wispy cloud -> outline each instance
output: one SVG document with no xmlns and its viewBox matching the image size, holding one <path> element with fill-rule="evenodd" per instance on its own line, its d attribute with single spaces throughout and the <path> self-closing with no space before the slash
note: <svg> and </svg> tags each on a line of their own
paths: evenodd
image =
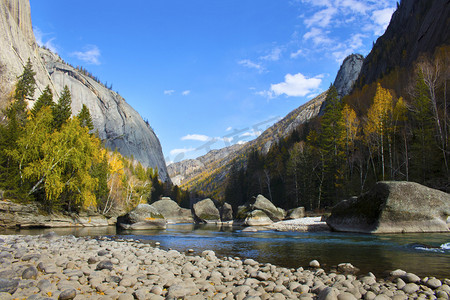
<svg viewBox="0 0 450 300">
<path fill-rule="evenodd" d="M 227 132 L 232 130 L 234 128 L 230 126 L 226 128 L 226 130 Z"/>
<path fill-rule="evenodd" d="M 292 58 L 296 58 L 300 55 L 303 54 L 303 50 L 301 49 L 300 49 L 296 51 L 291 53 L 290 56 Z"/>
<path fill-rule="evenodd" d="M 176 91 L 174 90 L 164 90 L 164 95 L 169 95 L 170 96 L 171 95 Z"/>
<path fill-rule="evenodd" d="M 334 7 L 328 7 L 324 9 L 317 12 L 311 17 L 304 20 L 305 25 L 308 27 L 318 26 L 323 28 L 329 26 L 334 16 L 338 13 L 338 9 Z"/>
<path fill-rule="evenodd" d="M 333 40 L 328 37 L 328 35 L 329 31 L 326 32 L 319 28 L 314 27 L 309 31 L 303 35 L 304 40 L 309 40 L 311 39 L 316 46 L 319 45 L 323 45 L 332 44 Z"/>
<path fill-rule="evenodd" d="M 181 154 L 183 154 L 197 150 L 194 148 L 180 148 L 178 149 L 174 149 L 170 151 L 170 155 L 175 156 Z"/>
<path fill-rule="evenodd" d="M 264 56 L 261 56 L 260 59 L 270 61 L 277 61 L 281 58 L 282 50 L 281 48 L 277 47 L 273 49 L 272 49 L 270 53 Z"/>
<path fill-rule="evenodd" d="M 289 97 L 292 96 L 302 97 L 313 92 L 319 88 L 322 81 L 322 75 L 317 76 L 309 78 L 300 73 L 298 73 L 293 75 L 289 74 L 285 75 L 285 81 L 280 83 L 274 84 L 271 85 L 270 91 L 273 95 L 278 96 L 283 94 Z"/>
<path fill-rule="evenodd" d="M 261 135 L 262 131 L 254 130 L 250 131 L 248 131 L 240 135 L 240 137 L 256 137 L 260 135 Z"/>
<path fill-rule="evenodd" d="M 181 93 L 182 96 L 186 96 L 190 94 L 192 92 L 190 90 L 186 90 Z"/>
<path fill-rule="evenodd" d="M 202 141 L 204 142 L 209 140 L 212 139 L 208 136 L 200 134 L 189 134 L 187 135 L 182 137 L 181 140 L 187 140 Z"/>
<path fill-rule="evenodd" d="M 100 65 L 100 61 L 99 59 L 101 55 L 99 48 L 95 45 L 87 45 L 84 49 L 84 51 L 77 51 L 72 53 L 72 55 L 85 62 L 89 64 Z"/>
<path fill-rule="evenodd" d="M 244 59 L 239 61 L 238 60 L 238 65 L 239 64 L 245 67 L 257 70 L 257 71 L 262 72 L 264 71 L 264 69 L 262 65 L 254 62 L 249 59 Z"/>
<path fill-rule="evenodd" d="M 33 27 L 33 30 L 37 44 L 42 47 L 45 47 L 54 53 L 57 53 L 57 49 L 53 42 L 56 38 L 54 37 L 52 37 L 44 41 L 45 37 L 52 34 L 47 34 L 42 32 L 38 27 Z"/>
</svg>

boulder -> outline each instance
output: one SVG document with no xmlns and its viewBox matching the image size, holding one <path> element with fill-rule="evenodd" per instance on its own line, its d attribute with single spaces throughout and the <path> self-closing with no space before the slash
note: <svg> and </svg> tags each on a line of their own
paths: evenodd
<svg viewBox="0 0 450 300">
<path fill-rule="evenodd" d="M 272 204 L 273 203 L 262 195 L 258 195 L 254 201 L 254 202 L 250 204 L 251 211 L 252 210 L 260 210 L 264 212 L 271 220 L 275 222 L 280 221 L 284 219 L 285 213 L 283 209 L 279 208 Z"/>
<path fill-rule="evenodd" d="M 219 213 L 220 211 L 220 215 L 222 222 L 226 222 L 234 220 L 233 219 L 233 211 L 232 206 L 228 203 L 225 202 L 220 208 Z"/>
<path fill-rule="evenodd" d="M 181 208 L 177 203 L 168 197 L 163 197 L 162 199 L 151 204 L 154 207 L 161 213 L 168 223 L 193 223 L 193 218 L 190 209 Z"/>
<path fill-rule="evenodd" d="M 166 221 L 163 215 L 159 213 L 157 209 L 151 205 L 147 204 L 139 204 L 137 207 L 125 215 L 118 217 L 117 224 L 124 229 L 140 230 L 151 229 L 162 229 L 166 228 Z"/>
<path fill-rule="evenodd" d="M 331 216 L 327 218 L 327 223 L 333 230 L 338 231 L 369 233 L 395 233 L 418 232 L 449 232 L 446 222 L 447 218 L 450 214 L 450 195 L 444 192 L 426 187 L 417 183 L 409 182 L 386 182 L 379 182 L 368 192 L 358 197 L 354 197 L 349 200 L 345 200 L 337 204 L 332 210 Z"/>
<path fill-rule="evenodd" d="M 295 219 L 304 218 L 306 214 L 305 213 L 305 208 L 303 207 L 299 207 L 292 209 L 288 210 L 287 215 L 287 219 Z"/>
<path fill-rule="evenodd" d="M 261 210 L 254 210 L 249 213 L 248 213 L 246 219 L 245 217 L 244 225 L 249 226 L 267 226 L 272 224 L 273 222 L 265 212 Z"/>
<path fill-rule="evenodd" d="M 198 202 L 193 205 L 193 210 L 194 216 L 197 222 L 202 223 L 215 223 L 220 222 L 220 214 L 214 203 L 211 199 L 207 198 Z"/>
</svg>

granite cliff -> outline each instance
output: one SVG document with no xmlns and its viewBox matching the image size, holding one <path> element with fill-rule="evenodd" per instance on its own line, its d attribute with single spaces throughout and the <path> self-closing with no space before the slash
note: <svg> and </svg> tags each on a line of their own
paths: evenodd
<svg viewBox="0 0 450 300">
<path fill-rule="evenodd" d="M 160 143 L 152 129 L 130 105 L 119 95 L 66 63 L 57 55 L 45 49 L 40 48 L 37 44 L 32 29 L 29 0 L 0 0 L 0 63 L 2 70 L 0 103 L 3 100 L 1 107 L 6 105 L 6 95 L 14 86 L 17 76 L 21 74 L 25 63 L 30 58 L 36 73 L 37 89 L 35 95 L 35 100 L 48 84 L 57 96 L 67 84 L 72 96 L 72 113 L 76 115 L 84 104 L 88 107 L 92 116 L 94 127 L 107 147 L 129 157 L 132 156 L 144 166 L 158 169 L 161 180 L 165 181 L 169 179 Z"/>
<path fill-rule="evenodd" d="M 341 98 L 349 94 L 352 90 L 353 86 L 359 75 L 363 64 L 364 58 L 361 54 L 351 54 L 345 58 L 338 72 L 333 85 L 335 86 L 339 96 Z"/>
<path fill-rule="evenodd" d="M 361 87 L 375 81 L 388 73 L 397 67 L 406 67 L 411 66 L 421 53 L 427 53 L 432 54 L 438 46 L 450 44 L 450 7 L 450 1 L 446 0 L 402 0 L 397 9 L 392 16 L 391 21 L 384 34 L 378 38 L 371 51 L 367 56 L 364 61 L 356 86 Z"/>
</svg>

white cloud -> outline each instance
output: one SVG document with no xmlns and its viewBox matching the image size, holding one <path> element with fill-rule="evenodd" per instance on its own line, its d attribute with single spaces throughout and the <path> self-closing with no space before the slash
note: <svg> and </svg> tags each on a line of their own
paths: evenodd
<svg viewBox="0 0 450 300">
<path fill-rule="evenodd" d="M 169 95 L 170 96 L 171 95 L 176 91 L 174 90 L 164 90 L 164 95 Z"/>
<path fill-rule="evenodd" d="M 313 28 L 308 32 L 303 35 L 303 38 L 306 40 L 312 39 L 313 43 L 316 45 L 329 44 L 333 43 L 333 40 L 332 40 L 326 35 L 330 32 L 324 32 L 322 29 L 318 28 L 314 27 L 316 28 Z"/>
<path fill-rule="evenodd" d="M 328 7 L 324 9 L 317 12 L 310 18 L 304 20 L 305 25 L 308 27 L 318 26 L 323 28 L 328 26 L 331 22 L 333 18 L 338 12 L 338 10 L 334 7 Z"/>
<path fill-rule="evenodd" d="M 272 84 L 270 90 L 275 96 L 278 96 L 284 94 L 287 96 L 299 96 L 301 97 L 311 93 L 318 89 L 322 81 L 322 74 L 311 78 L 305 77 L 302 73 L 298 73 L 294 75 L 288 74 L 285 77 L 285 81 L 277 84 Z"/>
<path fill-rule="evenodd" d="M 290 56 L 292 58 L 296 58 L 304 52 L 300 49 L 296 51 L 291 53 Z"/>
<path fill-rule="evenodd" d="M 272 51 L 268 54 L 264 56 L 260 57 L 260 59 L 264 60 L 273 61 L 277 61 L 281 58 L 281 54 L 282 52 L 281 48 L 277 47 L 277 48 L 272 49 Z"/>
<path fill-rule="evenodd" d="M 174 149 L 170 151 L 170 155 L 175 156 L 181 154 L 183 154 L 197 150 L 194 148 L 181 148 L 179 149 Z"/>
<path fill-rule="evenodd" d="M 371 18 L 374 22 L 374 25 L 373 29 L 375 34 L 379 35 L 383 34 L 389 23 L 392 15 L 395 10 L 394 8 L 383 8 L 385 9 L 376 10 L 372 12 L 372 14 Z"/>
<path fill-rule="evenodd" d="M 242 145 L 247 143 L 247 141 L 246 141 L 241 140 L 239 141 L 235 144 Z"/>
<path fill-rule="evenodd" d="M 182 137 L 181 140 L 187 140 L 202 141 L 204 142 L 209 140 L 212 139 L 208 136 L 199 134 L 189 134 L 187 135 Z"/>
<path fill-rule="evenodd" d="M 366 35 L 357 33 L 358 34 L 354 34 L 346 41 L 338 45 L 337 46 L 332 53 L 332 54 L 336 61 L 337 62 L 341 64 L 346 57 L 351 54 L 354 53 L 363 46 L 363 38 L 367 37 Z"/>
<path fill-rule="evenodd" d="M 230 126 L 231 127 L 227 127 L 226 130 L 227 132 L 232 130 L 234 128 Z"/>
<path fill-rule="evenodd" d="M 72 55 L 85 62 L 89 64 L 100 65 L 100 63 L 99 59 L 101 55 L 99 48 L 95 45 L 87 45 L 84 51 L 77 51 L 72 53 Z"/>
<path fill-rule="evenodd" d="M 259 72 L 263 72 L 264 69 L 261 64 L 256 63 L 248 59 L 243 59 L 245 60 L 241 60 L 237 63 L 245 67 L 258 70 Z"/>
<path fill-rule="evenodd" d="M 182 92 L 182 94 L 181 92 L 182 96 L 186 96 L 190 94 L 192 92 L 190 90 L 186 90 Z"/>
<path fill-rule="evenodd" d="M 364 1 L 350 0 L 341 0 L 339 3 L 342 8 L 347 8 L 351 10 L 360 14 L 365 14 L 370 8 L 370 6 L 366 3 Z"/>
<path fill-rule="evenodd" d="M 33 30 L 37 44 L 42 47 L 45 47 L 54 53 L 57 53 L 56 47 L 53 43 L 53 41 L 57 38 L 51 38 L 44 42 L 44 37 L 50 34 L 48 34 L 43 33 L 38 27 L 33 27 Z"/>
</svg>

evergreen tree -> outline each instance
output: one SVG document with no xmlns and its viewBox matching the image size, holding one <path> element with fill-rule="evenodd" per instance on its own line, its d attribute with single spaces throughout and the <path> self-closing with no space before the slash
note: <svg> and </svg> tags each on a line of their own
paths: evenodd
<svg viewBox="0 0 450 300">
<path fill-rule="evenodd" d="M 57 104 L 53 106 L 54 126 L 55 128 L 60 129 L 64 123 L 66 123 L 69 118 L 70 118 L 71 114 L 71 95 L 68 87 L 67 84 L 64 88 L 62 93 L 58 100 Z"/>
<path fill-rule="evenodd" d="M 36 74 L 32 68 L 32 64 L 29 58 L 24 68 L 23 72 L 18 78 L 18 82 L 16 86 L 14 95 L 14 99 L 24 102 L 27 100 L 31 100 L 34 95 L 36 82 L 34 77 Z"/>
<path fill-rule="evenodd" d="M 33 107 L 31 110 L 33 117 L 36 117 L 37 114 L 42 108 L 47 106 L 52 107 L 54 104 L 53 100 L 53 96 L 52 91 L 51 91 L 49 86 L 47 86 L 39 98 L 38 98 Z"/>
<path fill-rule="evenodd" d="M 83 103 L 82 108 L 77 116 L 78 120 L 79 119 L 81 127 L 87 127 L 90 131 L 94 129 L 93 123 L 90 112 L 86 105 L 84 104 Z"/>
</svg>

